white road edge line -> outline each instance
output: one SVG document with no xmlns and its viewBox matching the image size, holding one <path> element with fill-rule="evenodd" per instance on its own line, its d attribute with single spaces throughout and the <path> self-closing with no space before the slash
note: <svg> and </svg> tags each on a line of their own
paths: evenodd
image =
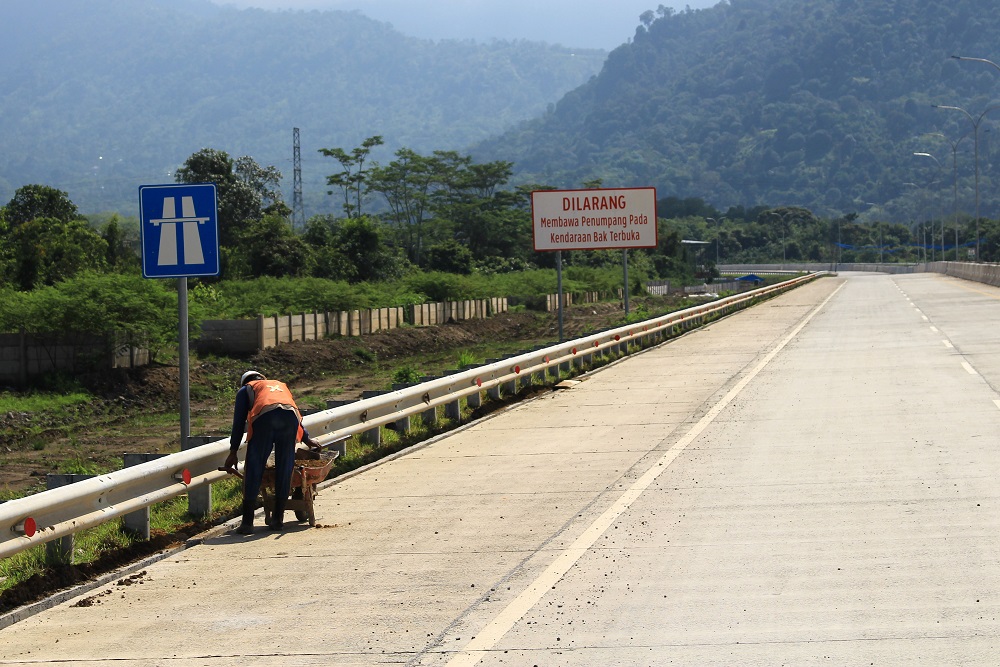
<svg viewBox="0 0 1000 667">
<path fill-rule="evenodd" d="M 971 375 L 978 375 L 978 373 L 967 361 L 962 361 L 961 364 L 966 371 Z"/>
<path fill-rule="evenodd" d="M 942 340 L 942 342 L 945 346 L 946 347 L 950 349 L 953 349 L 953 345 L 950 341 L 945 339 L 946 340 Z"/>
<path fill-rule="evenodd" d="M 565 574 L 655 480 L 715 419 L 774 358 L 847 283 L 843 283 L 812 311 L 770 352 L 716 404 L 615 502 L 599 517 L 532 582 L 471 640 L 447 662 L 446 667 L 474 667 L 502 638 Z"/>
</svg>

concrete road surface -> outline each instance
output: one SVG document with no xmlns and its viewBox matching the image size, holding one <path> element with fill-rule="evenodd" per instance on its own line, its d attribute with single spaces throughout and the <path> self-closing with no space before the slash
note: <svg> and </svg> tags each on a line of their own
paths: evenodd
<svg viewBox="0 0 1000 667">
<path fill-rule="evenodd" d="M 322 491 L 316 505 L 320 528 L 296 527 L 244 537 L 229 532 L 149 566 L 139 575 L 88 593 L 0 631 L 0 665 L 422 665 L 589 665 L 995 665 L 1000 663 L 1000 543 L 1000 444 L 1000 290 L 933 274 L 902 275 L 846 274 L 824 279 L 592 374 L 577 386 L 525 403 Z"/>
</svg>

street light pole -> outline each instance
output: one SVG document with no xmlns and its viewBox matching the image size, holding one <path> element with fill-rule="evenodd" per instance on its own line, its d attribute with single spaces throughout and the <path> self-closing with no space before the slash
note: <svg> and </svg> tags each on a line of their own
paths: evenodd
<svg viewBox="0 0 1000 667">
<path fill-rule="evenodd" d="M 943 139 L 951 146 L 953 158 L 953 208 L 954 224 L 955 246 L 955 261 L 959 261 L 959 218 L 958 211 L 957 172 L 957 150 L 960 142 L 969 135 L 968 131 L 956 140 L 952 141 L 942 133 L 927 133 L 926 136 L 935 136 Z"/>
<path fill-rule="evenodd" d="M 720 221 L 714 218 L 710 217 L 706 217 L 705 220 L 708 221 L 716 222 L 717 230 L 715 246 L 716 244 L 716 268 L 719 264 L 719 257 L 720 231 L 721 226 Z"/>
<path fill-rule="evenodd" d="M 951 58 L 961 61 L 979 62 L 990 65 L 1000 73 L 1000 65 L 990 60 L 982 58 L 955 55 L 951 55 Z M 980 261 L 979 232 L 979 224 L 978 207 L 977 209 L 977 218 L 976 222 L 977 226 L 976 253 L 976 262 Z M 978 141 L 977 142 L 977 155 L 978 153 Z M 956 259 L 957 257 L 957 247 L 956 249 Z M 978 139 L 978 133 L 975 137 Z"/>
<path fill-rule="evenodd" d="M 975 181 L 975 206 L 976 228 L 976 262 L 980 261 L 980 222 L 979 199 L 979 163 L 978 159 L 979 153 L 978 128 L 984 118 L 989 111 L 1000 108 L 1000 105 L 991 106 L 982 112 L 978 117 L 974 117 L 967 111 L 961 107 L 941 105 L 932 105 L 933 108 L 956 110 L 966 115 L 973 127 L 974 143 Z M 952 56 L 958 59 L 965 59 L 956 56 Z"/>
<path fill-rule="evenodd" d="M 883 254 L 882 231 L 882 226 L 879 221 L 875 221 L 878 223 L 879 233 L 879 264 L 883 263 Z M 882 207 L 876 203 L 870 202 L 864 202 L 868 205 L 876 208 L 881 211 Z"/>
<path fill-rule="evenodd" d="M 951 55 L 950 57 L 957 60 L 964 61 L 981 62 L 990 65 L 1000 71 L 1000 66 L 993 62 L 989 60 L 981 58 L 970 57 L 954 55 Z"/>
<path fill-rule="evenodd" d="M 936 157 L 929 153 L 925 152 L 914 152 L 913 155 L 920 157 L 926 157 L 932 159 L 938 167 L 939 173 L 943 173 L 944 169 L 943 165 Z M 945 257 L 944 255 L 945 251 L 945 228 L 943 220 L 941 226 L 942 249 L 941 260 L 944 261 Z M 932 185 L 938 182 L 938 178 L 930 184 Z M 933 256 L 933 249 L 932 251 L 932 258 Z"/>
</svg>

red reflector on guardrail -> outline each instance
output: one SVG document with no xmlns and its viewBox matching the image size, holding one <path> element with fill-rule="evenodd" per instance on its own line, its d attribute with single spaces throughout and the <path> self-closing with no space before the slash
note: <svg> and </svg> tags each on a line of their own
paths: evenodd
<svg viewBox="0 0 1000 667">
<path fill-rule="evenodd" d="M 186 468 L 178 472 L 173 475 L 174 479 L 182 482 L 186 485 L 190 485 L 192 478 L 191 471 Z"/>
<path fill-rule="evenodd" d="M 516 373 L 514 374 L 519 374 L 520 372 L 520 367 L 519 365 L 515 365 L 512 370 Z"/>
<path fill-rule="evenodd" d="M 477 377 L 475 380 L 475 384 L 479 387 L 483 386 L 482 385 L 482 379 Z"/>
<path fill-rule="evenodd" d="M 620 341 L 620 335 L 615 334 L 614 339 L 616 341 Z"/>
<path fill-rule="evenodd" d="M 13 527 L 14 531 L 22 534 L 28 537 L 32 537 L 36 532 L 37 527 L 34 519 L 30 517 L 27 517 Z"/>
</svg>

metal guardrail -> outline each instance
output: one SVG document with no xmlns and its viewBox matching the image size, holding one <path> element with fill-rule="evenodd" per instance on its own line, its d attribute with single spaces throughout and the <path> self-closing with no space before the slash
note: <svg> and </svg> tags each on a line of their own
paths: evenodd
<svg viewBox="0 0 1000 667">
<path fill-rule="evenodd" d="M 568 363 L 580 367 L 594 355 L 616 350 L 627 352 L 629 345 L 663 339 L 676 329 L 689 330 L 701 325 L 707 316 L 728 314 L 823 275 L 815 273 L 655 318 L 507 358 L 501 361 L 463 370 L 454 374 L 306 416 L 303 421 L 314 438 L 322 442 L 367 432 L 379 427 L 486 390 L 499 388 Z M 228 474 L 219 470 L 230 449 L 226 438 L 208 444 L 72 484 L 0 504 L 0 559 L 41 544 L 82 531 L 123 515 L 184 494 L 193 489 L 227 478 Z"/>
</svg>

